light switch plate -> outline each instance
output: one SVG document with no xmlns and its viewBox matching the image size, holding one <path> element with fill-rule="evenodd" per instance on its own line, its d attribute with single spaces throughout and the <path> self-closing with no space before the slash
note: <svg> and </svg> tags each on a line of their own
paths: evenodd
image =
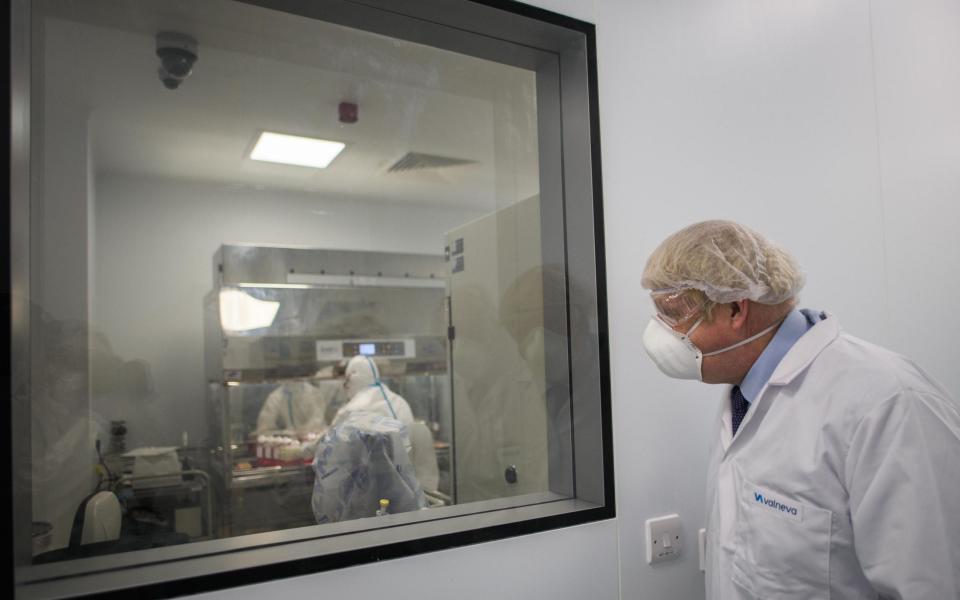
<svg viewBox="0 0 960 600">
<path fill-rule="evenodd" d="M 675 514 L 645 520 L 646 555 L 648 564 L 654 564 L 678 557 L 682 546 L 680 516 Z"/>
</svg>

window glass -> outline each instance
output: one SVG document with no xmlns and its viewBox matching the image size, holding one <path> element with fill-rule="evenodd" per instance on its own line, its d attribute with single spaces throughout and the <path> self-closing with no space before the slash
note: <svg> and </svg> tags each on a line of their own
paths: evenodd
<svg viewBox="0 0 960 600">
<path fill-rule="evenodd" d="M 564 264 L 543 255 L 562 256 L 563 230 L 541 225 L 561 221 L 541 199 L 541 185 L 557 188 L 560 171 L 541 164 L 542 88 L 537 71 L 261 7 L 219 0 L 200 3 L 153 0 L 49 1 L 33 3 L 31 69 L 30 301 L 29 468 L 16 482 L 29 490 L 33 529 L 31 562 L 36 565 L 303 528 L 315 537 L 348 523 L 368 529 L 394 514 L 425 521 L 505 499 L 515 506 L 574 496 Z"/>
</svg>

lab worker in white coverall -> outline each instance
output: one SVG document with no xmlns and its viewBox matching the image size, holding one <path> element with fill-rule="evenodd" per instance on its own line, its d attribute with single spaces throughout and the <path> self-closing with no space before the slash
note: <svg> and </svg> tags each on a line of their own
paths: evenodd
<svg viewBox="0 0 960 600">
<path fill-rule="evenodd" d="M 805 280 L 793 256 L 749 228 L 727 221 L 710 221 L 692 225 L 668 237 L 649 257 L 641 282 L 651 293 L 656 313 L 645 329 L 643 345 L 660 370 L 672 377 L 726 385 L 713 429 L 707 486 L 707 598 L 711 600 L 885 599 L 940 600 L 960 598 L 960 416 L 957 399 L 909 359 L 845 333 L 835 315 L 817 310 L 797 310 L 797 295 Z"/>
<path fill-rule="evenodd" d="M 397 420 L 405 427 L 404 446 L 408 452 L 415 471 L 416 477 L 424 488 L 429 491 L 436 490 L 439 482 L 438 465 L 432 434 L 424 424 L 416 421 L 408 402 L 381 380 L 380 368 L 374 360 L 367 356 L 358 355 L 351 358 L 345 368 L 343 389 L 348 400 L 337 412 L 331 425 L 335 427 L 341 424 L 352 414 L 370 414 Z M 381 359 L 382 365 L 387 362 Z"/>
<path fill-rule="evenodd" d="M 358 355 L 351 358 L 347 363 L 344 375 L 343 388 L 348 400 L 346 404 L 340 408 L 334 418 L 333 423 L 336 424 L 351 412 L 369 412 L 395 419 L 408 427 L 414 423 L 413 413 L 405 399 L 391 390 L 386 384 L 381 381 L 379 368 L 371 358 L 363 355 Z"/>
<path fill-rule="evenodd" d="M 325 412 L 329 405 L 342 395 L 340 383 L 336 380 L 322 381 L 297 380 L 284 382 L 271 392 L 265 401 L 258 416 L 256 433 L 261 434 L 279 430 L 293 432 L 298 435 L 323 432 L 327 427 Z"/>
</svg>

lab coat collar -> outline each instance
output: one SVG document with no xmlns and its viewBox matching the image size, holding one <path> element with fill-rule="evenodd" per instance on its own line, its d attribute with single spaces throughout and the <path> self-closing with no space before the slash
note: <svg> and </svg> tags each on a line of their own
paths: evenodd
<svg viewBox="0 0 960 600">
<path fill-rule="evenodd" d="M 826 318 L 818 322 L 805 333 L 794 345 L 782 360 L 770 378 L 767 386 L 782 386 L 787 385 L 805 370 L 821 352 L 839 336 L 841 329 L 838 319 L 830 313 L 824 313 Z"/>
<path fill-rule="evenodd" d="M 781 361 L 792 348 L 795 343 L 809 330 L 812 325 L 807 315 L 797 310 L 792 310 L 781 322 L 773 337 L 751 367 L 739 386 L 741 393 L 747 402 L 753 402 L 767 383 Z"/>
<path fill-rule="evenodd" d="M 730 394 L 732 386 L 724 386 L 724 399 L 719 420 L 721 445 L 725 456 L 732 445 L 748 428 L 749 423 L 757 418 L 762 418 L 762 413 L 766 413 L 765 398 L 770 387 L 787 385 L 805 370 L 822 351 L 839 336 L 840 328 L 838 319 L 830 313 L 823 313 L 825 318 L 816 323 L 802 336 L 794 344 L 781 361 L 770 378 L 757 395 L 739 428 L 736 438 L 731 433 L 731 417 Z"/>
</svg>

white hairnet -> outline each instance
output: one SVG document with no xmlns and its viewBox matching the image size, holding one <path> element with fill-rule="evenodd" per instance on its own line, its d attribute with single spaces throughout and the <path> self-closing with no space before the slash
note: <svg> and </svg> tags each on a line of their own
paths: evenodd
<svg viewBox="0 0 960 600">
<path fill-rule="evenodd" d="M 692 289 L 700 290 L 714 303 L 724 303 L 747 299 L 763 304 L 778 304 L 794 297 L 803 286 L 805 278 L 797 262 L 788 252 L 749 228 L 731 221 L 715 220 L 693 224 L 671 235 L 658 246 L 648 259 L 641 282 L 646 289 L 657 291 Z"/>
</svg>

